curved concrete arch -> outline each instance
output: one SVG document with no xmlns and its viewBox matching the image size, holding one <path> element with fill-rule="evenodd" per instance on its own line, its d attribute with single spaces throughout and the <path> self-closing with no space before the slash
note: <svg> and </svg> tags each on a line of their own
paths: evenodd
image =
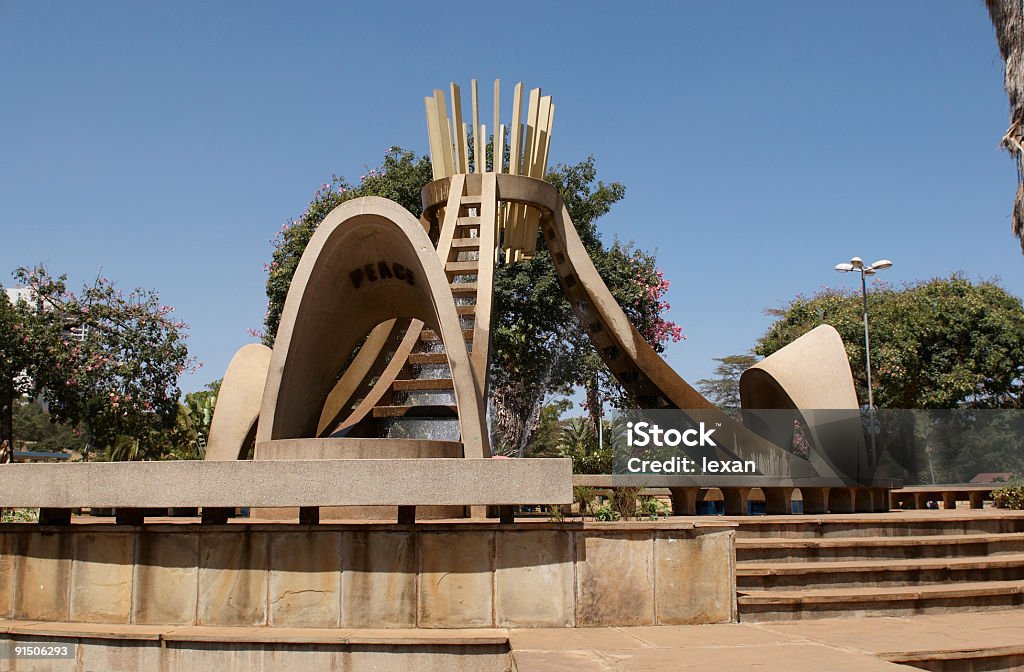
<svg viewBox="0 0 1024 672">
<path fill-rule="evenodd" d="M 482 396 L 477 388 L 448 280 L 434 247 L 419 221 L 402 207 L 384 198 L 366 197 L 344 203 L 326 216 L 303 253 L 286 300 L 265 386 L 256 443 L 280 439 L 316 437 L 327 397 L 334 386 L 337 373 L 358 343 L 379 324 L 394 318 L 418 319 L 438 333 L 444 346 L 452 376 L 466 457 L 489 457 Z"/>
<path fill-rule="evenodd" d="M 741 402 L 744 409 L 790 409 L 800 413 L 819 451 L 812 452 L 812 461 L 823 460 L 826 464 L 815 464 L 819 472 L 832 472 L 841 478 L 863 481 L 869 478 L 869 462 L 861 429 L 859 406 L 849 361 L 841 336 L 832 325 L 822 324 L 759 362 L 742 374 L 740 381 Z M 755 413 L 745 413 L 745 420 L 767 434 L 775 432 L 779 435 L 766 437 L 777 443 L 790 440 L 792 436 L 791 426 L 784 428 L 781 423 L 758 422 Z"/>
<path fill-rule="evenodd" d="M 256 424 L 260 413 L 261 401 L 271 357 L 271 349 L 261 344 L 248 344 L 237 351 L 230 362 L 221 384 L 216 403 L 204 460 L 233 460 L 244 459 L 249 443 L 254 437 Z"/>
</svg>

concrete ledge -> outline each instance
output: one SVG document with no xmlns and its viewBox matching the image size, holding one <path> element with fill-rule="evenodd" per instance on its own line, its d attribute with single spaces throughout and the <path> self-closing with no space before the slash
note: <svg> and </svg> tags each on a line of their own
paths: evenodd
<svg viewBox="0 0 1024 672">
<path fill-rule="evenodd" d="M 32 508 L 123 507 L 263 507 L 467 505 L 564 504 L 573 502 L 570 459 L 481 459 L 439 458 L 435 459 L 360 459 L 277 461 L 194 461 L 50 464 L 9 464 L 0 471 L 0 506 Z"/>
</svg>

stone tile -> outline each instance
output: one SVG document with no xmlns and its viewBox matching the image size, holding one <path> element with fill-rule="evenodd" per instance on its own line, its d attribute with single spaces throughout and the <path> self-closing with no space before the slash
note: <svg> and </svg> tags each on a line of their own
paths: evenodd
<svg viewBox="0 0 1024 672">
<path fill-rule="evenodd" d="M 144 531 L 137 534 L 136 542 L 136 562 L 133 597 L 133 622 L 141 624 L 193 624 L 196 619 L 198 581 L 198 533 L 169 533 L 165 532 L 149 533 Z"/>
<path fill-rule="evenodd" d="M 342 532 L 341 551 L 343 565 L 341 597 L 342 601 L 341 618 L 343 627 L 374 628 L 416 627 L 416 540 L 412 532 L 372 531 Z"/>
<path fill-rule="evenodd" d="M 18 558 L 15 564 L 13 617 L 22 620 L 41 620 L 64 621 L 69 617 L 69 593 L 73 535 L 66 533 L 24 532 L 18 536 Z"/>
<path fill-rule="evenodd" d="M 659 648 L 679 648 L 725 646 L 742 646 L 786 643 L 801 639 L 797 633 L 789 634 L 773 632 L 756 625 L 738 624 L 714 624 L 694 626 L 646 626 L 624 629 L 623 631 L 648 647 Z M 615 645 L 607 648 L 621 648 Z"/>
<path fill-rule="evenodd" d="M 617 672 L 640 670 L 691 670 L 705 672 L 712 670 L 771 670 L 784 669 L 790 672 L 819 672 L 823 670 L 850 672 L 907 672 L 907 667 L 883 661 L 866 654 L 844 651 L 809 643 L 782 644 L 750 646 L 700 647 L 681 649 L 638 649 L 623 651 L 601 650 L 599 655 Z M 518 672 L 533 672 L 521 668 Z"/>
<path fill-rule="evenodd" d="M 498 627 L 572 627 L 574 618 L 574 578 L 572 533 L 559 531 L 546 531 L 504 532 L 500 530 L 495 535 L 496 555 L 495 598 L 496 619 Z"/>
<path fill-rule="evenodd" d="M 236 626 L 265 624 L 267 620 L 267 559 L 269 535 L 262 532 L 247 532 L 205 533 L 200 535 L 200 555 L 197 623 L 203 625 L 221 625 Z"/>
<path fill-rule="evenodd" d="M 608 625 L 622 626 L 637 625 L 651 625 L 655 623 L 653 540 L 650 533 L 614 533 L 578 532 L 576 539 L 577 577 L 577 603 L 576 624 L 580 627 Z"/>
<path fill-rule="evenodd" d="M 731 530 L 713 533 L 699 534 L 694 537 L 681 537 L 668 533 L 660 533 L 655 543 L 657 622 L 662 625 L 725 623 L 735 620 L 735 595 L 734 534 Z"/>
<path fill-rule="evenodd" d="M 277 532 L 270 539 L 269 608 L 270 625 L 297 627 L 338 627 L 340 622 L 342 561 L 340 552 L 341 534 L 336 532 Z"/>
<path fill-rule="evenodd" d="M 296 645 L 281 644 L 277 645 L 261 646 L 261 663 L 260 672 L 294 672 L 300 670 L 349 670 L 353 669 L 350 661 L 351 655 L 343 645 Z"/>
<path fill-rule="evenodd" d="M 596 652 L 590 651 L 515 651 L 513 657 L 516 672 L 563 672 L 570 670 L 577 672 L 613 672 L 614 668 L 604 661 Z"/>
<path fill-rule="evenodd" d="M 512 651 L 558 651 L 563 650 L 616 649 L 642 648 L 650 645 L 642 639 L 632 636 L 633 628 L 623 629 L 615 628 L 593 627 L 595 628 L 516 629 L 508 631 Z M 660 629 L 652 627 L 643 630 Z"/>
<path fill-rule="evenodd" d="M 0 619 L 11 619 L 13 605 L 15 562 L 15 534 L 0 533 Z"/>
<path fill-rule="evenodd" d="M 16 661 L 6 660 L 0 660 L 0 671 L 5 672 L 79 672 L 76 658 L 59 658 L 41 659 L 22 658 Z M 12 635 L 0 635 L 0 646 L 6 647 L 6 642 L 16 645 L 20 644 L 46 646 L 59 646 L 74 645 L 74 642 L 65 639 L 40 636 Z"/>
<path fill-rule="evenodd" d="M 129 623 L 131 615 L 134 542 L 134 534 L 122 533 L 85 532 L 75 534 L 75 561 L 72 569 L 71 589 L 70 621 L 90 623 Z"/>
<path fill-rule="evenodd" d="M 419 532 L 420 560 L 418 620 L 421 627 L 489 627 L 493 625 L 492 607 L 493 603 L 492 574 L 494 563 L 494 532 L 477 530 L 464 532 Z"/>
</svg>

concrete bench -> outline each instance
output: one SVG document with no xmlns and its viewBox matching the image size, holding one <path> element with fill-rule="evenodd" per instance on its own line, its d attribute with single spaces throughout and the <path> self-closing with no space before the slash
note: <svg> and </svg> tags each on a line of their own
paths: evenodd
<svg viewBox="0 0 1024 672">
<path fill-rule="evenodd" d="M 908 486 L 890 492 L 890 506 L 894 508 L 915 509 L 925 509 L 929 502 L 942 502 L 945 509 L 956 509 L 956 501 L 967 501 L 972 509 L 983 509 L 985 499 L 991 499 L 991 492 L 1002 487 L 1002 483 L 991 484 L 958 484 L 915 486 Z"/>
<path fill-rule="evenodd" d="M 414 522 L 416 506 L 505 506 L 504 520 L 509 518 L 512 506 L 526 504 L 567 504 L 572 502 L 571 461 L 563 458 L 510 460 L 438 458 L 434 459 L 360 459 L 268 461 L 196 461 L 41 464 L 8 464 L 0 468 L 0 507 L 41 509 L 40 523 L 69 522 L 71 509 L 101 507 L 143 513 L 145 509 L 201 507 L 207 522 L 223 522 L 232 508 L 243 507 L 297 507 L 306 514 L 303 523 L 318 520 L 319 506 L 398 506 L 400 522 Z"/>
<path fill-rule="evenodd" d="M 726 515 L 746 515 L 752 489 L 759 489 L 763 493 L 767 513 L 772 516 L 792 513 L 791 503 L 794 491 L 799 490 L 803 501 L 804 512 L 808 514 L 878 512 L 889 511 L 889 493 L 892 488 L 902 486 L 901 482 L 890 479 L 878 479 L 870 485 L 852 486 L 839 480 L 815 479 L 811 480 L 764 476 L 752 476 L 729 480 L 719 477 L 696 476 L 692 477 L 645 475 L 574 475 L 572 485 L 604 489 L 613 489 L 625 487 L 666 488 L 671 492 L 673 515 L 695 515 L 697 502 L 707 490 L 716 489 L 722 492 Z"/>
</svg>

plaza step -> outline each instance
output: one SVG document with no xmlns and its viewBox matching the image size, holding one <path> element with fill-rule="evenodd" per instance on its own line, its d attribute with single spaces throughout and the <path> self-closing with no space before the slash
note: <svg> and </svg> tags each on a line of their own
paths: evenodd
<svg viewBox="0 0 1024 672">
<path fill-rule="evenodd" d="M 871 587 L 789 590 L 739 591 L 738 602 L 742 622 L 760 622 L 860 616 L 902 616 L 924 613 L 943 613 L 951 611 L 980 611 L 1002 609 L 1024 605 L 1024 580 L 1017 580 L 894 587 Z"/>
<path fill-rule="evenodd" d="M 736 546 L 736 568 L 739 616 L 745 622 L 779 621 L 858 616 L 903 616 L 921 613 L 967 612 L 1009 608 L 1024 604 L 1024 513 L 990 510 L 925 511 L 821 516 L 774 516 L 740 519 Z"/>
<path fill-rule="evenodd" d="M 454 296 L 476 295 L 478 290 L 478 286 L 477 282 L 460 282 L 451 284 L 451 290 Z"/>
<path fill-rule="evenodd" d="M 802 539 L 749 537 L 736 539 L 736 557 L 738 562 L 760 562 L 787 563 L 811 560 L 847 561 L 877 559 L 949 558 L 954 557 L 1024 553 L 1024 533 L 986 534 L 825 538 Z"/>
<path fill-rule="evenodd" d="M 1024 554 L 1012 554 L 995 557 L 975 556 L 954 558 L 890 559 L 858 561 L 796 562 L 770 564 L 756 563 L 737 563 L 737 583 L 739 591 L 753 590 L 854 588 L 865 585 L 877 587 L 900 587 L 939 583 L 1024 580 Z"/>
</svg>

